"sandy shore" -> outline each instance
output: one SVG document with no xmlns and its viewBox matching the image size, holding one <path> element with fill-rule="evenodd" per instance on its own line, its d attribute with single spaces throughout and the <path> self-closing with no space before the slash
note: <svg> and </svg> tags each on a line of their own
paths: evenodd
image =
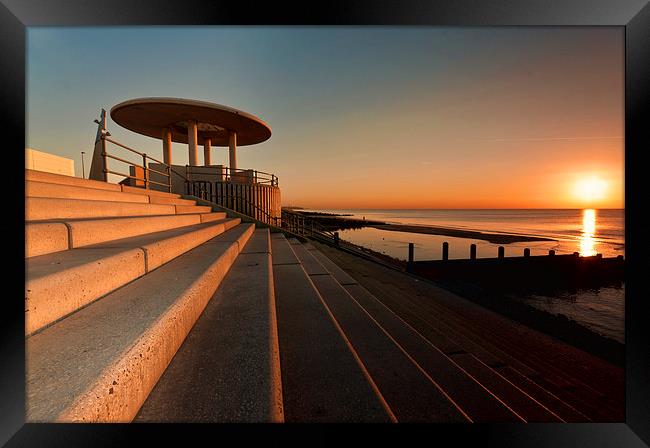
<svg viewBox="0 0 650 448">
<path fill-rule="evenodd" d="M 466 238 L 482 240 L 497 244 L 505 244 L 518 242 L 541 241 L 554 241 L 553 239 L 540 237 L 535 237 L 523 235 L 505 234 L 498 234 L 467 230 L 428 226 L 401 225 L 399 224 L 372 224 L 368 226 L 383 230 L 414 233 L 449 236 L 462 238 Z"/>
</svg>

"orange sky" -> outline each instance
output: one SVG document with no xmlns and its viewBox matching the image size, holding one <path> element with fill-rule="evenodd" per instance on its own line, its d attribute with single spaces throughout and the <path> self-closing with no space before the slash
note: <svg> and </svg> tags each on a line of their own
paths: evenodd
<svg viewBox="0 0 650 448">
<path fill-rule="evenodd" d="M 624 78 L 623 29 L 619 27 L 448 28 L 426 27 L 199 27 L 149 28 L 30 29 L 28 36 L 28 146 L 75 159 L 80 174 L 80 150 L 89 151 L 95 136 L 92 121 L 101 106 L 107 109 L 128 98 L 155 96 L 191 98 L 229 105 L 259 116 L 273 128 L 273 135 L 266 143 L 238 149 L 238 166 L 274 173 L 279 177 L 284 205 L 317 208 L 623 208 L 624 160 Z M 161 141 L 136 135 L 109 121 L 109 129 L 117 140 L 155 156 L 161 154 Z M 576 182 L 592 177 L 607 185 L 602 198 L 591 202 L 574 194 Z M 174 145 L 173 162 L 187 164 L 187 147 Z M 213 163 L 228 163 L 227 149 L 213 149 Z M 96 58 L 96 42 L 101 42 L 104 59 Z M 116 71 L 116 66 L 128 66 L 130 70 Z M 168 54 L 174 54 L 174 63 L 169 65 Z"/>
</svg>

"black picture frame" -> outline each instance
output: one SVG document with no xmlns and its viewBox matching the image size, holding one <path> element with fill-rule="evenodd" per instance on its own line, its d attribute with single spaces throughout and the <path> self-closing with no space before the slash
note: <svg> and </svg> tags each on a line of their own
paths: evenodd
<svg viewBox="0 0 650 448">
<path fill-rule="evenodd" d="M 3 169 L 3 208 L 2 227 L 5 273 L 0 352 L 0 442 L 13 446 L 118 446 L 153 437 L 187 445 L 190 436 L 206 437 L 216 443 L 224 443 L 226 439 L 242 442 L 254 436 L 263 443 L 293 442 L 308 445 L 381 442 L 402 444 L 405 438 L 436 444 L 445 439 L 460 447 L 464 444 L 531 447 L 564 446 L 599 447 L 650 447 L 650 366 L 648 297 L 643 258 L 648 248 L 642 216 L 645 201 L 643 152 L 650 128 L 644 120 L 650 107 L 650 7 L 647 0 L 458 0 L 432 1 L 412 0 L 397 2 L 378 0 L 312 3 L 262 3 L 190 0 L 149 2 L 118 0 L 100 2 L 79 0 L 0 0 L 0 84 Z M 530 26 L 620 26 L 625 28 L 625 200 L 626 266 L 626 419 L 624 423 L 596 424 L 360 425 L 86 425 L 25 424 L 24 309 L 20 291 L 24 284 L 24 246 L 20 237 L 24 233 L 24 171 L 20 168 L 25 146 L 26 26 L 190 25 L 252 24 L 301 25 Z"/>
</svg>

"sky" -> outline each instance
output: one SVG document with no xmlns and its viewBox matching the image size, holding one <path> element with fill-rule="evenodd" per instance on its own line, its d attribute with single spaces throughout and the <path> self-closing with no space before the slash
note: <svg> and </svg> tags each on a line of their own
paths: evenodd
<svg viewBox="0 0 650 448">
<path fill-rule="evenodd" d="M 273 173 L 279 177 L 283 206 L 331 209 L 360 208 L 620 208 L 624 207 L 624 36 L 622 27 L 498 27 L 488 28 L 422 27 L 206 27 L 29 27 L 27 35 L 27 147 L 74 159 L 77 177 L 81 175 L 81 151 L 85 151 L 86 175 L 93 146 L 99 112 L 131 98 L 160 96 L 195 99 L 222 104 L 249 112 L 268 123 L 274 132 L 267 142 L 238 148 L 238 166 Z M 114 139 L 161 159 L 162 141 L 127 131 L 108 118 L 108 128 Z M 173 164 L 188 163 L 187 145 L 173 144 Z M 212 148 L 212 162 L 228 164 L 228 148 Z"/>
</svg>

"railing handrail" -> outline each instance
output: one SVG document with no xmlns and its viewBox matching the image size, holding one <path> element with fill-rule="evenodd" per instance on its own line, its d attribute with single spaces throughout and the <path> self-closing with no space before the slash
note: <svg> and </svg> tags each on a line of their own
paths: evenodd
<svg viewBox="0 0 650 448">
<path fill-rule="evenodd" d="M 150 156 L 145 153 L 142 153 L 136 150 L 116 141 L 104 135 L 103 137 L 105 140 L 114 144 L 128 150 L 141 156 L 146 156 L 147 158 L 164 165 L 169 166 L 163 162 L 160 161 Z"/>
<path fill-rule="evenodd" d="M 181 173 L 174 169 L 172 165 L 168 164 L 108 137 L 112 134 L 103 128 L 101 133 L 101 137 L 103 145 L 102 151 L 104 180 L 107 181 L 107 174 L 114 174 L 138 181 L 142 181 L 147 189 L 149 184 L 154 184 L 164 186 L 171 192 L 172 188 L 172 182 L 171 173 L 173 173 L 186 182 L 192 182 L 191 177 L 191 168 L 203 168 L 186 165 L 186 174 Z M 254 172 L 255 183 L 264 185 L 265 184 L 276 187 L 278 186 L 278 177 L 273 174 L 253 169 L 247 169 L 239 168 L 233 169 L 226 166 L 221 166 L 228 178 L 224 182 L 231 182 L 233 173 Z M 144 173 L 144 177 L 135 176 L 114 170 L 109 170 L 108 165 L 108 158 L 116 160 L 125 163 L 130 166 L 142 168 Z M 140 156 L 143 158 L 142 165 L 108 153 L 106 141 Z M 151 180 L 150 175 L 151 171 L 167 178 L 167 183 L 165 184 Z M 166 167 L 167 173 L 149 167 L 147 163 L 148 159 Z M 250 203 L 261 211 L 258 207 Z"/>
<path fill-rule="evenodd" d="M 274 174 L 249 168 L 234 168 L 234 169 L 224 165 L 218 165 L 222 171 L 221 174 L 228 178 L 224 181 L 232 181 L 234 175 L 232 174 L 252 172 L 255 183 L 262 184 L 268 183 L 272 186 L 279 186 L 279 178 Z M 187 178 L 191 179 L 191 174 L 206 174 L 205 172 L 193 173 L 191 171 L 198 168 L 203 169 L 217 168 L 217 166 L 194 166 L 185 164 Z"/>
</svg>

